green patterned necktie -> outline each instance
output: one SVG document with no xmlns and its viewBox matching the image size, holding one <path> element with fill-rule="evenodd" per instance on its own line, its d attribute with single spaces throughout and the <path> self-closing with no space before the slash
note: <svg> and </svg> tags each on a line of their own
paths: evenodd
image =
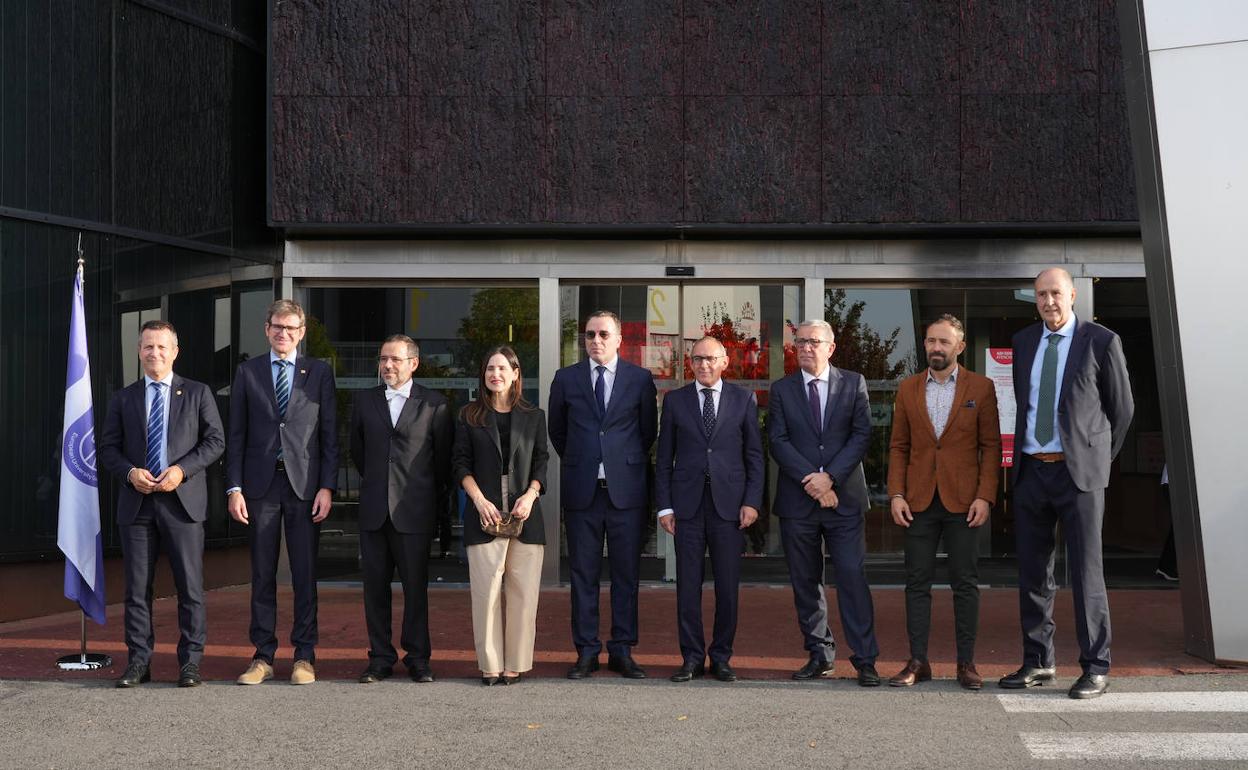
<svg viewBox="0 0 1248 770">
<path fill-rule="evenodd" d="M 1034 435 L 1036 441 L 1042 447 L 1053 439 L 1054 418 L 1058 357 L 1058 346 L 1063 338 L 1058 333 L 1051 333 L 1048 337 L 1048 345 L 1044 352 L 1041 375 Z"/>
</svg>

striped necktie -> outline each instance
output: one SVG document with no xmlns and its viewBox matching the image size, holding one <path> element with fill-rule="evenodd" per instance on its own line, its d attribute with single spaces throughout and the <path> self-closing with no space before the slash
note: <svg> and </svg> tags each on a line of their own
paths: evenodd
<svg viewBox="0 0 1248 770">
<path fill-rule="evenodd" d="M 152 396 L 147 425 L 147 438 L 145 464 L 147 469 L 154 475 L 159 475 L 163 470 L 160 460 L 161 448 L 164 431 L 164 405 L 163 390 L 160 383 L 154 382 L 149 385 L 152 391 Z"/>
<path fill-rule="evenodd" d="M 289 378 L 287 372 L 288 366 L 286 362 L 282 361 L 275 361 L 274 364 L 279 367 L 276 378 L 275 392 L 279 417 L 284 420 L 286 415 L 287 408 L 290 397 L 290 387 Z"/>
</svg>

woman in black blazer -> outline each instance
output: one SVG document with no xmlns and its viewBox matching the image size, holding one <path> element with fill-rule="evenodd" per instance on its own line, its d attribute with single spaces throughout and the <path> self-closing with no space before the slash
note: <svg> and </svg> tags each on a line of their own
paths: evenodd
<svg viewBox="0 0 1248 770">
<path fill-rule="evenodd" d="M 545 540 L 539 497 L 544 491 L 548 455 L 545 413 L 522 399 L 522 379 L 518 359 L 512 348 L 503 345 L 488 352 L 482 364 L 478 399 L 463 408 L 457 420 L 452 462 L 454 475 L 476 512 L 465 511 L 463 537 L 468 557 L 475 647 L 484 685 L 518 683 L 521 673 L 532 669 L 536 617 Z M 524 522 L 518 537 L 494 537 L 482 528 L 499 522 L 508 514 Z M 507 486 L 506 501 L 503 495 L 504 480 Z"/>
</svg>

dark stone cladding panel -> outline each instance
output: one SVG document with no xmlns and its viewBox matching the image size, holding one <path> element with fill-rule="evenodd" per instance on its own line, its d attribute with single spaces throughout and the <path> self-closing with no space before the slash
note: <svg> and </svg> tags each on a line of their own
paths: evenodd
<svg viewBox="0 0 1248 770">
<path fill-rule="evenodd" d="M 646 223 L 678 221 L 683 219 L 683 162 L 682 157 L 683 101 L 675 97 L 552 97 L 549 101 L 548 129 L 550 158 L 551 219 L 557 222 L 591 223 L 595 222 Z"/>
<path fill-rule="evenodd" d="M 684 69 L 685 93 L 696 95 L 813 95 L 819 93 L 820 53 L 820 0 L 739 0 L 735 2 L 718 2 L 714 0 L 684 0 Z"/>
<path fill-rule="evenodd" d="M 1102 93 L 1121 93 L 1125 91 L 1123 68 L 1123 55 L 1117 11 L 1118 0 L 1098 0 L 1100 41 L 1099 50 L 1099 85 Z M 1122 0 L 1127 3 L 1132 0 Z"/>
<path fill-rule="evenodd" d="M 549 182 L 543 137 L 543 104 L 541 99 L 517 97 L 421 97 L 408 100 L 410 115 L 409 137 L 399 174 L 390 174 L 406 187 L 404 222 L 496 223 L 526 223 L 548 221 Z"/>
<path fill-rule="evenodd" d="M 823 109 L 823 220 L 834 222 L 933 222 L 956 221 L 959 209 L 959 96 L 933 94 L 929 95 L 902 95 L 825 97 Z"/>
<path fill-rule="evenodd" d="M 1129 141 L 1129 127 L 1126 97 L 1123 93 L 1100 94 L 1098 145 L 1101 170 L 1101 206 L 1099 219 L 1109 221 L 1138 221 L 1139 215 L 1136 193 L 1136 183 L 1131 145 Z"/>
<path fill-rule="evenodd" d="M 868 94 L 921 94 L 958 92 L 959 42 L 959 0 L 925 0 L 916 3 L 911 0 L 825 0 L 823 16 L 823 55 L 822 92 L 827 95 Z"/>
<path fill-rule="evenodd" d="M 817 222 L 820 215 L 820 106 L 818 97 L 692 97 L 686 100 L 686 178 L 687 220 L 694 222 L 748 223 L 753 222 L 800 223 Z"/>
<path fill-rule="evenodd" d="M 540 0 L 483 0 L 476 2 L 436 1 L 414 5 L 410 20 L 409 79 L 408 94 L 415 96 L 528 96 L 542 94 L 544 80 L 543 65 L 542 6 Z"/>
<path fill-rule="evenodd" d="M 359 96 L 363 95 L 390 96 L 404 95 L 407 91 L 409 7 L 407 0 L 321 0 L 317 3 L 295 2 L 278 2 L 273 5 L 272 20 L 274 44 L 272 48 L 273 94 L 280 95 Z"/>
<path fill-rule="evenodd" d="M 1099 90 L 1099 17 L 1097 3 L 1091 0 L 962 0 L 960 91 L 965 94 L 1017 93 L 1093 93 Z"/>
<path fill-rule="evenodd" d="M 546 93 L 553 96 L 673 96 L 682 93 L 681 17 L 679 0 L 619 0 L 615 2 L 601 2 L 597 0 L 549 0 L 545 23 L 546 54 L 548 58 Z"/>
<path fill-rule="evenodd" d="M 294 141 L 275 142 L 273 156 L 273 219 L 277 222 L 343 223 L 360 222 L 387 224 L 403 220 L 404 196 L 414 180 L 413 163 L 407 152 L 407 100 L 403 98 L 351 97 L 326 98 L 297 96 L 272 98 L 274 136 L 298 138 Z"/>
<path fill-rule="evenodd" d="M 962 97 L 961 221 L 1093 221 L 1099 219 L 1101 178 L 1097 137 L 1099 94 L 1061 94 L 1057 95 L 983 95 Z"/>
</svg>

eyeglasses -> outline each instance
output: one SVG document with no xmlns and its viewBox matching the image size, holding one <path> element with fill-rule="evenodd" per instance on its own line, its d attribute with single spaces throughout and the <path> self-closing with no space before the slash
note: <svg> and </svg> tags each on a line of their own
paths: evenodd
<svg viewBox="0 0 1248 770">
<path fill-rule="evenodd" d="M 592 341 L 596 337 L 603 340 L 609 339 L 613 333 L 608 330 L 589 330 L 584 332 L 584 336 L 587 341 Z"/>
<path fill-rule="evenodd" d="M 295 326 L 282 325 L 278 324 L 266 323 L 266 326 L 273 331 L 284 332 L 291 334 L 303 328 L 303 325 Z"/>
<path fill-rule="evenodd" d="M 720 358 L 726 357 L 719 355 L 711 355 L 707 356 L 701 355 L 693 355 L 691 358 L 691 362 L 694 367 L 706 363 L 713 363 Z"/>
<path fill-rule="evenodd" d="M 377 356 L 377 362 L 382 365 L 389 363 L 396 364 L 396 365 L 404 361 L 415 360 L 415 357 L 404 357 L 382 356 Z"/>
<path fill-rule="evenodd" d="M 827 341 L 816 338 L 803 338 L 799 337 L 794 339 L 795 346 L 800 347 L 817 347 Z"/>
</svg>

